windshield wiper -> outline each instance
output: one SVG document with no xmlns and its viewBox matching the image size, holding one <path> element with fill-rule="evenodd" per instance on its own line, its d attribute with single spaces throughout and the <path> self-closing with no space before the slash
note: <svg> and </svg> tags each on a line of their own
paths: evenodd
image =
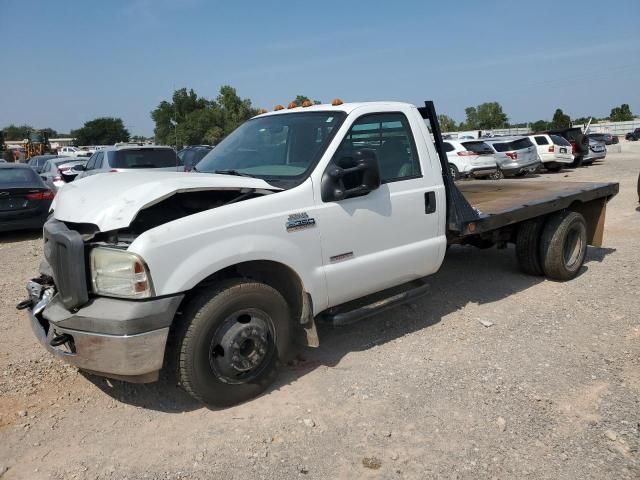
<svg viewBox="0 0 640 480">
<path fill-rule="evenodd" d="M 232 169 L 225 169 L 221 170 L 215 170 L 214 173 L 219 174 L 230 175 L 248 177 L 254 178 L 254 176 L 247 173 L 239 172 L 238 170 Z"/>
</svg>

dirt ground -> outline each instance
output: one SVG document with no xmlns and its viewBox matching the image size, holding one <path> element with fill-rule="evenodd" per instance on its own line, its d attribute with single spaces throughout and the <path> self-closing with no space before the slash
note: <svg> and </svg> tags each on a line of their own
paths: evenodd
<svg viewBox="0 0 640 480">
<path fill-rule="evenodd" d="M 590 248 L 582 275 L 568 283 L 557 283 L 519 273 L 512 249 L 483 251 L 468 247 L 450 248 L 441 271 L 430 279 L 430 292 L 419 300 L 339 331 L 321 327 L 321 348 L 302 350 L 299 362 L 285 368 L 277 384 L 262 397 L 238 407 L 217 411 L 203 408 L 167 379 L 157 384 L 133 385 L 84 375 L 54 359 L 37 344 L 25 317 L 13 308 L 25 296 L 24 284 L 37 270 L 41 248 L 38 234 L 0 235 L 0 477 L 4 479 L 142 479 L 355 478 L 640 479 L 640 214 L 636 189 L 640 160 L 639 153 L 611 153 L 602 164 L 540 176 L 549 181 L 570 180 L 619 181 L 621 193 L 609 203 L 604 248 Z"/>
</svg>

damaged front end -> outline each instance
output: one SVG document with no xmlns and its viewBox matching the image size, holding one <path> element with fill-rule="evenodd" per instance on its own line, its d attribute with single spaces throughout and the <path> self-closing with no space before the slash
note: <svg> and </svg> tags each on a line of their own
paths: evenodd
<svg viewBox="0 0 640 480">
<path fill-rule="evenodd" d="M 51 217 L 44 226 L 44 259 L 40 268 L 40 276 L 27 283 L 27 298 L 16 307 L 27 312 L 35 335 L 43 346 L 51 353 L 65 361 L 89 372 L 133 382 L 156 381 L 164 360 L 164 353 L 171 323 L 184 297 L 182 293 L 157 297 L 152 295 L 127 298 L 102 292 L 94 278 L 100 269 L 92 264 L 92 252 L 108 250 L 125 256 L 130 244 L 142 233 L 159 226 L 194 214 L 272 193 L 268 190 L 252 188 L 190 189 L 173 192 L 146 204 L 131 216 L 130 224 L 106 231 L 78 215 L 79 222 Z"/>
</svg>

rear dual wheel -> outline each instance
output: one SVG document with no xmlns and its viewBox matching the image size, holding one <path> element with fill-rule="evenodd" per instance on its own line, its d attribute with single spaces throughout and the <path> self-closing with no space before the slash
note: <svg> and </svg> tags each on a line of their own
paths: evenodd
<svg viewBox="0 0 640 480">
<path fill-rule="evenodd" d="M 586 222 L 581 214 L 565 210 L 552 215 L 545 219 L 533 219 L 522 223 L 518 231 L 516 242 L 516 255 L 521 268 L 524 272 L 533 275 L 544 275 L 553 280 L 565 281 L 574 278 L 579 272 L 584 262 L 587 248 L 587 239 Z"/>
</svg>

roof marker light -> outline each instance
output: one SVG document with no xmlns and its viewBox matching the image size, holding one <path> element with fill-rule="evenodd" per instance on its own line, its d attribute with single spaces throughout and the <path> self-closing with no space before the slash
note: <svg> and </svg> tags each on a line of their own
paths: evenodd
<svg viewBox="0 0 640 480">
<path fill-rule="evenodd" d="M 260 115 L 266 113 L 268 113 L 268 110 L 264 108 L 262 108 L 258 110 L 257 114 Z"/>
<path fill-rule="evenodd" d="M 309 107 L 313 105 L 313 104 L 310 100 L 306 100 L 302 103 L 302 107 Z"/>
<path fill-rule="evenodd" d="M 292 102 L 289 103 L 287 108 L 290 109 L 296 108 L 298 107 L 297 103 L 292 101 Z"/>
<path fill-rule="evenodd" d="M 334 106 L 338 106 L 343 104 L 343 101 L 341 99 L 337 98 L 336 98 L 332 100 L 331 105 Z"/>
<path fill-rule="evenodd" d="M 278 111 L 284 109 L 284 107 L 280 104 L 279 104 L 274 107 L 274 111 Z"/>
</svg>

